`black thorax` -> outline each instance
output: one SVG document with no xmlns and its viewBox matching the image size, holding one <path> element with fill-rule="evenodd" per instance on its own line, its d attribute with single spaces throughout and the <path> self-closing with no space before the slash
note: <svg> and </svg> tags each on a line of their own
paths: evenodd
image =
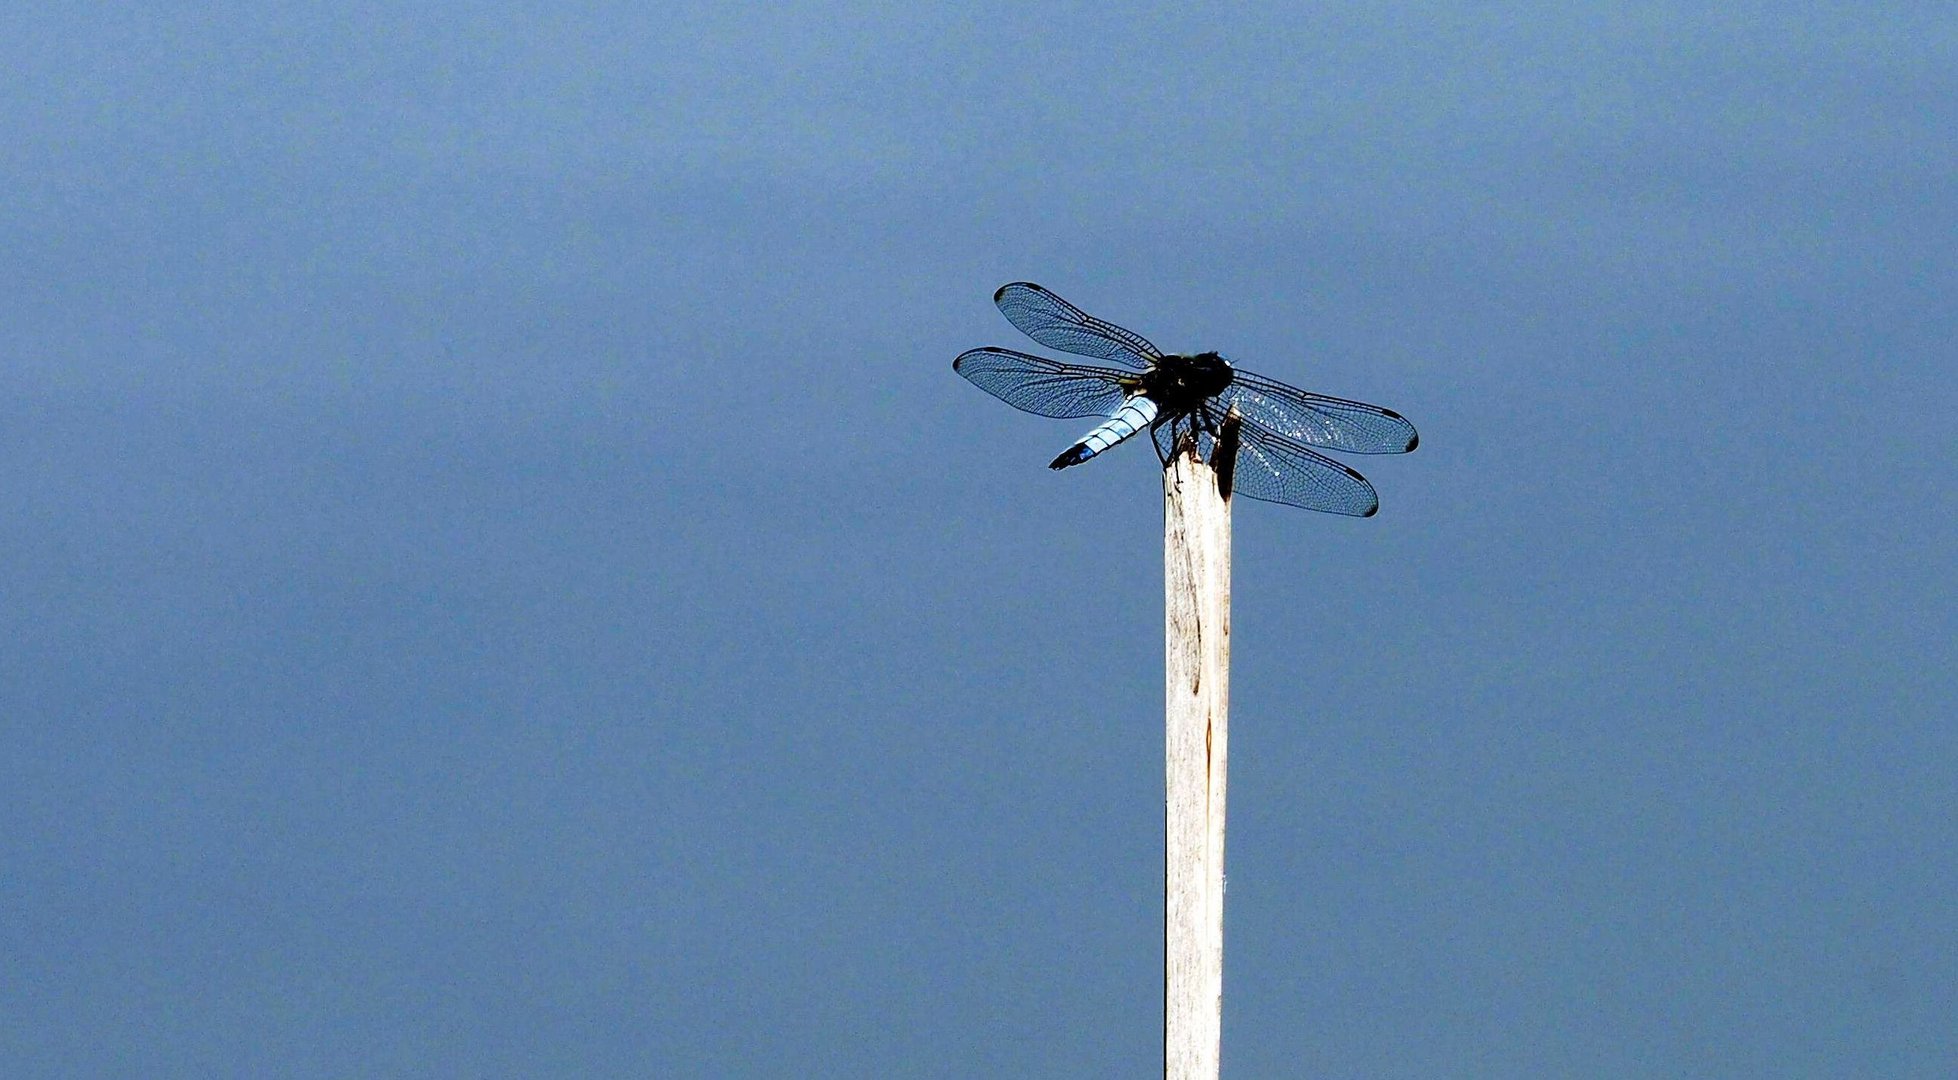
<svg viewBox="0 0 1958 1080">
<path fill-rule="evenodd" d="M 1230 385 L 1233 377 L 1231 366 L 1216 351 L 1191 355 L 1165 355 L 1139 377 L 1141 392 L 1155 402 L 1164 413 L 1174 414 L 1194 411 L 1208 399 L 1220 393 Z"/>
</svg>

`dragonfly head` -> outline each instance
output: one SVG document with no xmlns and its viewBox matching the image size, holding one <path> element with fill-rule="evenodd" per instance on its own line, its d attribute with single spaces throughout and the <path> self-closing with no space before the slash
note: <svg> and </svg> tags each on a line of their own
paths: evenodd
<svg viewBox="0 0 1958 1080">
<path fill-rule="evenodd" d="M 1207 382 L 1213 386 L 1208 393 L 1219 393 L 1231 383 L 1233 371 L 1232 367 L 1219 353 L 1212 351 L 1197 354 L 1189 358 L 1191 376 L 1194 380 Z"/>
</svg>

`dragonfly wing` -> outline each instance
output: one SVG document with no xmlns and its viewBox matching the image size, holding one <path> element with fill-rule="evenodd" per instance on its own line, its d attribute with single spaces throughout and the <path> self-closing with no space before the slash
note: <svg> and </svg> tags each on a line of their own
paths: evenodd
<svg viewBox="0 0 1958 1080">
<path fill-rule="evenodd" d="M 1241 417 L 1291 440 L 1348 453 L 1398 453 L 1414 450 L 1419 438 L 1413 425 L 1399 414 L 1382 407 L 1303 391 L 1240 369 L 1234 369 L 1232 384 L 1214 399 L 1223 408 L 1235 407 Z"/>
<path fill-rule="evenodd" d="M 1111 415 L 1122 406 L 1133 379 L 1125 373 L 1111 369 L 1071 364 L 1011 350 L 990 347 L 970 350 L 953 361 L 953 370 L 990 394 L 1023 411 L 1052 418 L 1070 418 Z"/>
<path fill-rule="evenodd" d="M 1233 493 L 1247 497 L 1319 511 L 1358 517 L 1372 516 L 1378 509 L 1378 498 L 1371 484 L 1358 472 L 1246 418 L 1240 423 L 1238 452 L 1233 473 Z M 1224 417 L 1214 404 L 1207 410 L 1211 424 L 1221 427 Z"/>
<path fill-rule="evenodd" d="M 1001 287 L 995 294 L 995 303 L 1012 324 L 1037 342 L 1050 348 L 1118 363 L 1136 370 L 1146 369 L 1162 355 L 1156 347 L 1141 336 L 1114 324 L 1087 314 L 1043 287 L 1029 282 L 1014 282 Z"/>
</svg>

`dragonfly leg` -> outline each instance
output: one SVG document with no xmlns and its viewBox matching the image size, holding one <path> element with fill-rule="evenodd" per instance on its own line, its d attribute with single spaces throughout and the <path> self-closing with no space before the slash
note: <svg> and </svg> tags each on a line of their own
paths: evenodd
<svg viewBox="0 0 1958 1080">
<path fill-rule="evenodd" d="M 1166 467 L 1173 456 L 1180 451 L 1184 439 L 1188 437 L 1182 426 L 1183 417 L 1179 414 L 1173 414 L 1162 418 L 1151 425 L 1152 440 L 1158 452 L 1159 461 Z"/>
</svg>

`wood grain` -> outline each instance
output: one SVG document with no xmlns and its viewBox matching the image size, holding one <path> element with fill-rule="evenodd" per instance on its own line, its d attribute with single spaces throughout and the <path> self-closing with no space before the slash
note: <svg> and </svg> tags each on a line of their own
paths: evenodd
<svg viewBox="0 0 1958 1080">
<path fill-rule="evenodd" d="M 1176 453 L 1165 470 L 1166 755 L 1165 1005 L 1165 1076 L 1179 1080 L 1215 1080 L 1220 1062 L 1228 693 L 1231 518 L 1229 498 L 1217 472 L 1190 447 Z"/>
</svg>

